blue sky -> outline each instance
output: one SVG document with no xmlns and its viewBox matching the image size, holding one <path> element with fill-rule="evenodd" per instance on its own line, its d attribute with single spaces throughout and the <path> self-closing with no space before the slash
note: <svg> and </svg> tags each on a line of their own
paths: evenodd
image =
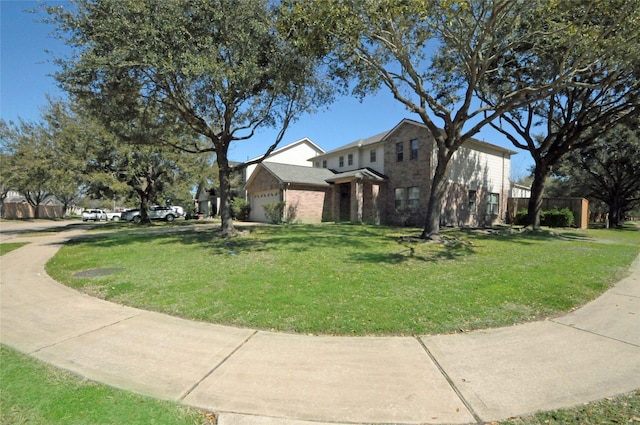
<svg viewBox="0 0 640 425">
<path fill-rule="evenodd" d="M 69 48 L 51 35 L 52 27 L 36 21 L 43 15 L 24 12 L 28 9 L 35 9 L 39 2 L 23 0 L 0 0 L 0 40 L 1 44 L 0 73 L 0 116 L 7 121 L 20 118 L 30 121 L 39 121 L 41 108 L 46 105 L 46 94 L 55 98 L 64 97 L 51 75 L 56 71 L 52 56 L 65 56 Z M 362 102 L 350 97 L 340 98 L 326 110 L 302 117 L 290 126 L 282 142 L 283 145 L 306 137 L 327 151 L 361 138 L 365 138 L 392 128 L 404 117 L 419 120 L 416 115 L 408 113 L 404 107 L 392 97 L 386 89 L 382 89 L 377 95 L 368 97 Z M 264 130 L 248 141 L 237 144 L 230 152 L 231 159 L 241 161 L 258 156 L 273 142 L 277 132 Z M 532 161 L 528 152 L 520 151 L 512 157 L 512 176 L 519 177 L 525 176 Z M 511 149 L 516 150 L 503 135 L 486 128 L 476 138 Z M 51 0 L 47 3 L 57 3 Z"/>
</svg>

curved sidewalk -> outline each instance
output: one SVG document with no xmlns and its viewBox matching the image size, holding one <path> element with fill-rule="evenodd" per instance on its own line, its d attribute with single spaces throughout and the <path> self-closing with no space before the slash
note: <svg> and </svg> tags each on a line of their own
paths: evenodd
<svg viewBox="0 0 640 425">
<path fill-rule="evenodd" d="M 460 334 L 417 337 L 326 337 L 274 333 L 194 322 L 118 305 L 86 296 L 55 282 L 44 272 L 44 264 L 59 248 L 63 241 L 81 232 L 69 230 L 58 235 L 29 238 L 30 244 L 0 257 L 0 342 L 52 364 L 106 384 L 163 399 L 173 400 L 217 413 L 219 425 L 239 424 L 345 423 L 452 424 L 478 423 L 573 405 L 631 391 L 640 387 L 640 257 L 636 258 L 629 275 L 601 297 L 578 310 L 560 318 L 504 328 Z"/>
</svg>

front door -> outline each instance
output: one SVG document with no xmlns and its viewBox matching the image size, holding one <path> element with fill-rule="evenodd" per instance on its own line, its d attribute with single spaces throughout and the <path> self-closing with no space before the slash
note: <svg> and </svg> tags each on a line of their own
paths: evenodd
<svg viewBox="0 0 640 425">
<path fill-rule="evenodd" d="M 344 183 L 339 185 L 339 197 L 340 217 L 339 216 L 340 222 L 351 221 L 351 183 Z"/>
</svg>

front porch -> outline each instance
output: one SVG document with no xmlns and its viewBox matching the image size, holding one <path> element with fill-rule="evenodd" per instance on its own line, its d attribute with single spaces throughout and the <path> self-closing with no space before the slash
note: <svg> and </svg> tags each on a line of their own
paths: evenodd
<svg viewBox="0 0 640 425">
<path fill-rule="evenodd" d="M 333 186 L 332 194 L 333 198 L 333 221 L 357 223 L 380 224 L 383 219 L 381 215 L 384 210 L 382 209 L 384 192 L 383 188 L 387 181 L 387 177 L 368 168 L 364 168 L 338 174 L 326 181 Z"/>
</svg>

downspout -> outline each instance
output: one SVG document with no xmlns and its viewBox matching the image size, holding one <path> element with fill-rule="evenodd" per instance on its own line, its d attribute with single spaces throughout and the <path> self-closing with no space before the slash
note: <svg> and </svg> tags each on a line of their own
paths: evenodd
<svg viewBox="0 0 640 425">
<path fill-rule="evenodd" d="M 285 205 L 285 207 L 283 210 L 283 219 L 284 221 L 288 221 L 286 205 L 287 203 L 287 193 L 290 186 L 290 182 L 287 182 L 284 186 L 282 192 L 282 201 Z"/>
<path fill-rule="evenodd" d="M 506 153 L 503 152 L 502 159 L 502 172 L 501 191 L 502 195 L 500 205 L 500 215 L 506 223 L 506 213 L 507 213 L 503 207 L 507 205 L 508 197 L 508 188 L 505 192 L 505 177 Z"/>
</svg>

